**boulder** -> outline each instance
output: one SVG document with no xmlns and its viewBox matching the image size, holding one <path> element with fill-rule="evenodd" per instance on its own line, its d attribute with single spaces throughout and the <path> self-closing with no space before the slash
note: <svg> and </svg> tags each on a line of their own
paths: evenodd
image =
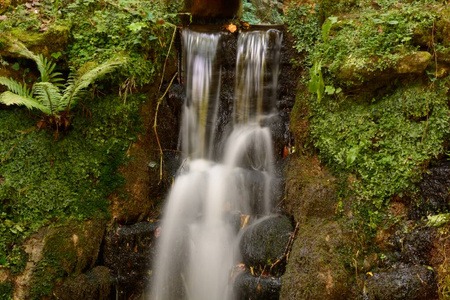
<svg viewBox="0 0 450 300">
<path fill-rule="evenodd" d="M 87 272 L 74 277 L 70 277 L 64 281 L 64 283 L 57 287 L 54 292 L 55 299 L 66 300 L 76 300 L 80 299 L 89 300 L 104 300 L 109 299 L 110 289 L 111 286 L 109 269 L 103 266 L 99 266 Z"/>
<path fill-rule="evenodd" d="M 267 270 L 279 260 L 283 259 L 293 229 L 291 221 L 285 216 L 271 216 L 262 218 L 249 226 L 243 231 L 241 241 L 240 239 L 239 247 L 243 263 L 250 267 L 267 266 Z"/>
<path fill-rule="evenodd" d="M 280 278 L 273 277 L 269 276 L 255 276 L 251 274 L 248 270 L 246 270 L 235 277 L 233 289 L 237 300 L 275 300 L 279 299 L 279 292 L 281 288 L 281 283 Z"/>
</svg>

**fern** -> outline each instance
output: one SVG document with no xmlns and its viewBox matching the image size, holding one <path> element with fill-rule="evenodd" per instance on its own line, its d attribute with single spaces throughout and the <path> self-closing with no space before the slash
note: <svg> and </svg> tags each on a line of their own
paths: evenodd
<svg viewBox="0 0 450 300">
<path fill-rule="evenodd" d="M 17 105 L 22 106 L 22 105 L 30 109 L 34 108 L 39 110 L 45 113 L 50 114 L 50 110 L 48 108 L 36 101 L 36 99 L 23 96 L 13 93 L 9 91 L 7 91 L 1 94 L 0 95 L 0 103 L 2 103 L 9 106 L 10 105 Z"/>
<path fill-rule="evenodd" d="M 63 98 L 63 102 L 67 103 L 66 109 L 70 110 L 69 109 L 80 100 L 81 92 L 96 80 L 102 76 L 111 72 L 119 66 L 125 63 L 124 59 L 119 60 L 109 61 L 89 70 L 78 76 L 76 75 L 70 75 L 64 93 Z"/>
<path fill-rule="evenodd" d="M 24 57 L 32 60 L 35 62 L 40 73 L 40 77 L 42 82 L 50 82 L 54 84 L 59 87 L 63 87 L 62 81 L 64 81 L 64 79 L 60 77 L 63 74 L 59 72 L 54 72 L 55 66 L 56 68 L 56 63 L 53 62 L 44 57 L 41 53 L 37 55 L 30 51 L 24 44 L 17 40 L 12 39 L 12 38 L 5 35 L 4 37 L 9 40 L 9 51 L 14 52 Z"/>
<path fill-rule="evenodd" d="M 9 78 L 4 77 L 0 77 L 0 85 L 4 85 L 5 86 L 12 92 L 20 96 L 26 97 L 28 98 L 32 98 L 32 92 L 26 85 Z"/>
<path fill-rule="evenodd" d="M 65 108 L 65 103 L 61 102 L 62 97 L 61 93 L 58 87 L 51 83 L 47 82 L 36 83 L 33 87 L 33 91 L 37 100 L 38 101 L 47 108 L 49 109 L 49 115 L 56 115 Z"/>
</svg>

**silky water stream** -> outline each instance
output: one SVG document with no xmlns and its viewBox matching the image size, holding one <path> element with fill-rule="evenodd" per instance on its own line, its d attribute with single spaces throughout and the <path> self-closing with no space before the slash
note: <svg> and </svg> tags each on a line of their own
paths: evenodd
<svg viewBox="0 0 450 300">
<path fill-rule="evenodd" d="M 206 33 L 184 29 L 182 33 L 183 55 L 183 67 L 186 97 L 183 109 L 179 143 L 184 157 L 164 209 L 158 252 L 153 270 L 153 279 L 149 291 L 150 299 L 230 300 L 235 298 L 231 279 L 234 266 L 239 263 L 240 256 L 237 245 L 239 239 L 242 216 L 251 216 L 255 219 L 270 215 L 274 208 L 274 171 L 273 144 L 270 130 L 266 125 L 276 113 L 276 92 L 278 77 L 279 54 L 281 46 L 282 33 L 278 30 L 250 31 L 238 34 L 234 92 L 234 103 L 227 103 L 220 98 L 222 69 L 221 64 L 223 33 Z M 218 112 L 226 110 L 223 105 L 232 105 L 231 114 L 225 122 Z"/>
</svg>

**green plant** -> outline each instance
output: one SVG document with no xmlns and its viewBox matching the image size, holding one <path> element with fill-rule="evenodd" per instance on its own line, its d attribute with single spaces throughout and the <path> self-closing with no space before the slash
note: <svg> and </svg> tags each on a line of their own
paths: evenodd
<svg viewBox="0 0 450 300">
<path fill-rule="evenodd" d="M 60 128 L 66 129 L 69 125 L 70 117 L 69 112 L 80 99 L 83 91 L 98 78 L 112 71 L 125 62 L 125 59 L 110 61 L 106 62 L 98 66 L 90 66 L 81 70 L 75 74 L 70 74 L 63 91 L 61 90 L 63 78 L 58 77 L 63 74 L 54 71 L 56 64 L 48 60 L 41 55 L 36 55 L 30 52 L 24 45 L 17 41 L 14 41 L 11 48 L 16 52 L 36 62 L 40 75 L 40 82 L 35 82 L 31 91 L 26 85 L 9 78 L 4 77 L 0 77 L 0 84 L 4 85 L 10 90 L 0 94 L 0 103 L 7 105 L 23 105 L 30 109 L 39 109 L 44 115 L 45 124 L 46 123 L 57 130 Z"/>
</svg>

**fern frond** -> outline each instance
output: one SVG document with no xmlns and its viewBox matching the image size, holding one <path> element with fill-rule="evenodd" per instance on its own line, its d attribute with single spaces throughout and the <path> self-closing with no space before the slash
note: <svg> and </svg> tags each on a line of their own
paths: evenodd
<svg viewBox="0 0 450 300">
<path fill-rule="evenodd" d="M 0 85 L 4 85 L 5 86 L 12 92 L 18 95 L 23 97 L 32 98 L 32 93 L 31 91 L 26 85 L 9 78 L 4 77 L 0 77 Z"/>
<path fill-rule="evenodd" d="M 62 96 L 60 91 L 58 87 L 53 84 L 49 82 L 42 82 L 36 83 L 33 87 L 33 91 L 37 100 L 44 106 L 49 109 L 49 115 L 57 115 L 61 111 L 65 109 L 67 103 L 62 103 Z"/>
<path fill-rule="evenodd" d="M 24 44 L 19 41 L 7 36 L 4 36 L 9 40 L 10 44 L 8 50 L 16 53 L 26 58 L 33 60 L 36 64 L 41 76 L 41 81 L 46 82 L 58 83 L 59 82 L 64 80 L 59 77 L 63 73 L 54 72 L 55 66 L 56 68 L 56 63 L 53 62 L 44 57 L 41 53 L 37 55 L 30 51 Z M 58 84 L 56 85 L 62 86 L 62 84 Z"/>
<path fill-rule="evenodd" d="M 51 112 L 48 108 L 41 104 L 35 99 L 27 97 L 25 97 L 8 91 L 1 94 L 0 95 L 0 103 L 2 103 L 6 105 L 17 105 L 21 106 L 23 105 L 27 107 L 29 109 L 34 109 L 32 108 L 38 109 L 43 112 L 48 114 Z"/>
<path fill-rule="evenodd" d="M 67 105 L 67 109 L 70 109 L 72 105 L 76 104 L 76 103 L 80 98 L 80 92 L 91 84 L 97 79 L 104 75 L 109 73 L 116 69 L 118 66 L 123 65 L 127 60 L 119 60 L 109 61 L 102 64 L 85 72 L 81 76 L 73 75 L 69 76 L 68 83 L 64 92 L 63 98 Z"/>
<path fill-rule="evenodd" d="M 61 82 L 65 79 L 58 77 L 62 75 L 62 73 L 58 72 L 54 72 L 55 66 L 56 68 L 56 63 L 46 58 L 41 54 L 38 54 L 35 61 L 37 65 L 41 75 L 41 81 L 44 82 L 49 82 L 53 83 L 57 86 L 62 87 L 63 85 L 57 82 Z"/>
</svg>

